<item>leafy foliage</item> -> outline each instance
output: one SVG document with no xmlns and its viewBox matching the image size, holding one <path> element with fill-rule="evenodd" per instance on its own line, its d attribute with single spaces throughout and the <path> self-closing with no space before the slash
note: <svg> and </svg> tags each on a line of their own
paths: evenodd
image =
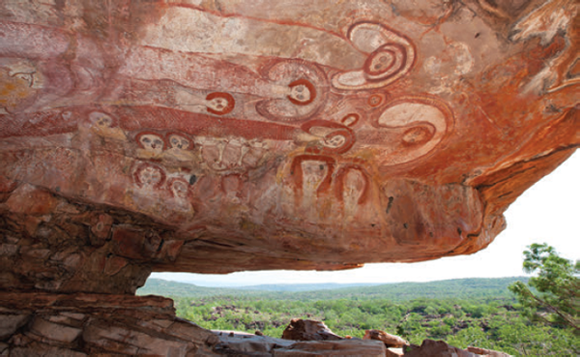
<svg viewBox="0 0 580 357">
<path fill-rule="evenodd" d="M 506 287 L 516 279 L 466 279 L 420 284 L 389 284 L 381 286 L 315 291 L 291 292 L 251 291 L 227 289 L 212 289 L 214 296 L 202 288 L 193 286 L 197 297 L 173 296 L 177 315 L 190 320 L 205 328 L 216 330 L 235 330 L 253 333 L 258 330 L 269 336 L 280 337 L 292 318 L 314 319 L 322 321 L 337 334 L 362 338 L 366 329 L 378 329 L 402 336 L 415 344 L 420 344 L 424 338 L 441 339 L 454 346 L 465 348 L 470 345 L 498 350 L 514 355 L 541 356 L 570 356 L 580 354 L 580 342 L 571 329 L 553 325 L 536 324 L 524 315 L 525 307 L 517 302 Z M 172 292 L 186 293 L 187 284 L 166 282 L 162 284 L 167 296 Z M 447 296 L 443 298 L 432 298 L 433 292 Z M 444 289 L 456 288 L 443 294 Z"/>
<path fill-rule="evenodd" d="M 579 296 L 580 286 L 580 279 L 576 276 L 580 271 L 580 263 L 573 264 L 573 262 L 559 256 L 554 248 L 545 244 L 533 244 L 524 252 L 525 258 L 523 265 L 525 273 L 537 273 L 537 276 L 529 279 L 528 286 L 521 282 L 513 283 L 509 288 L 517 297 L 519 301 L 525 309 L 526 315 L 533 318 L 553 325 L 566 326 L 572 327 L 576 333 L 580 332 L 579 322 L 580 300 Z M 538 293 L 534 295 L 533 289 Z"/>
</svg>

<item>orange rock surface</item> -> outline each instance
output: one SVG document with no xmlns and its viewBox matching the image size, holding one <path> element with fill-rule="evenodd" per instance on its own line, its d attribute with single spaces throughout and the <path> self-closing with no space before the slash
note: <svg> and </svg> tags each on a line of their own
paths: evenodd
<svg viewBox="0 0 580 357">
<path fill-rule="evenodd" d="M 0 100 L 0 195 L 4 229 L 13 233 L 4 244 L 38 245 L 38 249 L 74 251 L 92 275 L 136 274 L 135 263 L 150 270 L 214 273 L 261 269 L 348 269 L 369 262 L 409 262 L 474 252 L 487 246 L 505 226 L 502 214 L 520 193 L 567 158 L 578 145 L 578 8 L 574 1 L 521 1 L 517 5 L 476 2 L 459 3 L 424 1 L 417 9 L 396 1 L 303 4 L 297 0 L 277 4 L 261 1 L 239 1 L 187 3 L 129 1 L 117 4 L 96 4 L 90 1 L 64 1 L 62 5 L 11 2 L 2 6 L 0 54 L 1 95 Z M 87 267 L 85 249 L 108 259 Z M 13 269 L 5 269 L 6 281 L 21 280 Z"/>
<path fill-rule="evenodd" d="M 343 1 L 267 0 L 132 0 L 97 2 L 88 0 L 32 1 L 1 2 L 0 15 L 0 290 L 131 294 L 155 271 L 214 273 L 267 269 L 328 270 L 355 268 L 370 262 L 413 262 L 475 252 L 488 246 L 505 226 L 503 212 L 521 193 L 568 158 L 579 145 L 579 8 L 574 0 L 466 1 L 421 0 L 412 3 L 396 0 Z"/>
</svg>

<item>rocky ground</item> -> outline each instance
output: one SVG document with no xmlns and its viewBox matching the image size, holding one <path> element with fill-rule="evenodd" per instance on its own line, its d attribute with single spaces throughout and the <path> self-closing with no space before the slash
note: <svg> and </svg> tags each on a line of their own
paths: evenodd
<svg viewBox="0 0 580 357">
<path fill-rule="evenodd" d="M 189 321 L 176 317 L 172 299 L 154 296 L 138 297 L 121 295 L 28 293 L 15 293 L 3 292 L 0 297 L 0 355 L 7 356 L 125 356 L 138 355 L 161 356 L 216 356 L 220 355 L 253 356 L 330 356 L 358 355 L 373 356 L 475 356 L 479 355 L 506 356 L 496 352 L 470 348 L 466 351 L 448 345 L 441 341 L 425 340 L 421 346 L 412 345 L 400 338 L 378 330 L 369 330 L 363 339 L 337 336 L 320 321 L 293 319 L 281 339 L 264 336 L 258 331 L 254 334 L 226 331 L 212 331 L 204 329 Z"/>
</svg>

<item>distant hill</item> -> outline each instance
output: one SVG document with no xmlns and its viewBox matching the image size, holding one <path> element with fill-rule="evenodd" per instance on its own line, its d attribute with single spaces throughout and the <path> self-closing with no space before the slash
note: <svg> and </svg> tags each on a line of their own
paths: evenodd
<svg viewBox="0 0 580 357">
<path fill-rule="evenodd" d="M 370 286 L 363 284 L 280 284 L 260 285 L 241 288 L 214 288 L 202 287 L 191 284 L 155 279 L 149 279 L 145 285 L 137 291 L 138 295 L 154 294 L 170 297 L 189 297 L 193 298 L 216 297 L 221 296 L 231 298 L 251 297 L 269 299 L 300 300 L 325 300 L 346 298 L 351 299 L 362 299 L 385 298 L 394 301 L 402 301 L 423 298 L 437 299 L 454 298 L 468 299 L 475 298 L 508 298 L 512 296 L 507 287 L 515 281 L 527 282 L 528 278 L 524 277 L 514 277 L 510 278 L 480 278 L 458 279 L 421 283 L 399 283 L 375 285 Z"/>
<path fill-rule="evenodd" d="M 323 283 L 321 284 L 266 284 L 249 286 L 237 287 L 235 289 L 249 290 L 272 291 L 284 291 L 288 292 L 309 291 L 325 290 L 338 289 L 359 287 L 376 286 L 382 284 L 374 283 L 352 283 L 348 284 L 330 283 Z"/>
<path fill-rule="evenodd" d="M 200 297 L 219 296 L 238 295 L 237 294 L 246 295 L 244 291 L 231 288 L 217 288 L 201 287 L 193 284 L 170 281 L 159 279 L 148 279 L 145 285 L 137 290 L 137 295 L 158 295 L 170 297 Z"/>
</svg>

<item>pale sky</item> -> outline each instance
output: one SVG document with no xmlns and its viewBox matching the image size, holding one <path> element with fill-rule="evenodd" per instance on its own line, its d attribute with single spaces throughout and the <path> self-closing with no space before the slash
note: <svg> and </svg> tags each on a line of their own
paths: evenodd
<svg viewBox="0 0 580 357">
<path fill-rule="evenodd" d="M 419 282 L 472 277 L 508 277 L 525 275 L 522 270 L 523 252 L 529 244 L 546 242 L 557 249 L 560 255 L 570 259 L 580 259 L 580 231 L 578 225 L 580 221 L 580 153 L 576 152 L 572 157 L 529 189 L 512 204 L 505 214 L 507 221 L 507 227 L 487 248 L 472 255 L 443 258 L 431 261 L 418 263 L 381 263 L 367 264 L 363 268 L 336 272 L 290 271 L 281 270 L 275 271 L 243 272 L 224 275 L 212 275 L 177 273 L 153 273 L 150 277 L 191 283 L 201 286 L 237 286 L 267 284 L 300 283 L 367 283 Z"/>
</svg>

